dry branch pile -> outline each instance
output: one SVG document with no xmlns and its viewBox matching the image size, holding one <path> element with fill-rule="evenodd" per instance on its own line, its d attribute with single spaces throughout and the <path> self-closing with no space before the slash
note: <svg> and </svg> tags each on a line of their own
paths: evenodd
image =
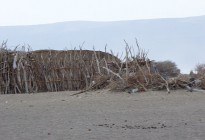
<svg viewBox="0 0 205 140">
<path fill-rule="evenodd" d="M 133 90 L 138 92 L 143 91 L 147 91 L 148 89 L 157 90 L 166 89 L 169 93 L 171 89 L 186 88 L 190 80 L 180 76 L 175 78 L 170 78 L 164 77 L 157 72 L 154 61 L 150 61 L 145 50 L 141 50 L 136 40 L 138 51 L 135 55 L 134 49 L 130 47 L 126 42 L 126 57 L 122 60 L 112 54 L 93 50 L 93 51 L 78 49 L 80 50 L 70 50 L 64 51 L 48 50 L 30 51 L 30 48 L 18 47 L 11 51 L 7 47 L 5 42 L 3 42 L 0 48 L 0 94 L 32 93 L 41 92 L 63 91 L 68 90 L 83 90 L 79 94 L 89 90 L 108 88 L 114 91 L 127 91 L 129 92 Z M 205 85 L 205 80 L 203 80 L 201 85 Z"/>
</svg>

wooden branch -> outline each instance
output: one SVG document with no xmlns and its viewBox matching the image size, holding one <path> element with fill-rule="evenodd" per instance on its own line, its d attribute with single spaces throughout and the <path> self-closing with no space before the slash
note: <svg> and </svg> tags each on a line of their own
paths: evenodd
<svg viewBox="0 0 205 140">
<path fill-rule="evenodd" d="M 98 70 L 98 72 L 101 76 L 102 74 L 101 73 L 99 61 L 95 50 L 93 46 L 93 49 L 96 61 Z"/>
<path fill-rule="evenodd" d="M 126 46 L 126 81 L 128 81 L 129 72 L 128 67 L 128 46 Z"/>
<path fill-rule="evenodd" d="M 105 67 L 101 67 L 104 69 L 105 69 L 110 72 L 114 75 L 118 77 L 119 78 L 124 81 L 122 77 L 117 73 L 116 73 L 109 69 Z"/>
<path fill-rule="evenodd" d="M 164 77 L 159 74 L 158 74 L 160 77 L 165 83 L 166 89 L 167 89 L 167 93 L 170 93 L 169 85 L 166 79 L 164 79 Z"/>
</svg>

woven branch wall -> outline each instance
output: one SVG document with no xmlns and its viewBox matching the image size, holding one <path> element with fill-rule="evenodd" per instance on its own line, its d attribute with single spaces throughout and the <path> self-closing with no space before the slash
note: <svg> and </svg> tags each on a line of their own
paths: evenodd
<svg viewBox="0 0 205 140">
<path fill-rule="evenodd" d="M 97 75 L 107 73 L 102 67 L 108 65 L 106 64 L 113 61 L 115 62 L 119 62 L 119 59 L 111 54 L 99 51 L 77 50 L 60 51 L 50 50 L 43 50 L 27 52 L 25 51 L 10 51 L 6 49 L 1 48 L 0 53 L 0 94 L 30 93 L 39 92 L 66 91 L 64 90 L 79 90 L 88 87 L 95 77 Z"/>
</svg>

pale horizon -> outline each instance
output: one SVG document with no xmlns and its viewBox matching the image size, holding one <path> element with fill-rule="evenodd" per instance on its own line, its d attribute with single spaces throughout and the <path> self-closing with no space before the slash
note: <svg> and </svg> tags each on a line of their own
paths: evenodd
<svg viewBox="0 0 205 140">
<path fill-rule="evenodd" d="M 154 0 L 137 0 L 105 0 L 101 1 L 91 0 L 42 0 L 20 0 L 16 1 L 10 0 L 0 0 L 2 6 L 0 9 L 0 26 L 6 26 L 29 25 L 34 25 L 56 23 L 60 22 L 73 21 L 95 21 L 99 22 L 114 21 L 133 20 L 148 19 L 171 18 L 180 18 L 187 17 L 200 16 L 205 15 L 205 1 L 201 0 Z"/>
<path fill-rule="evenodd" d="M 100 21 L 90 20 L 80 20 L 64 21 L 60 21 L 52 22 L 44 23 L 30 24 L 14 25 L 0 25 L 0 27 L 5 27 L 20 26 L 33 26 L 38 25 L 36 26 L 40 25 L 55 24 L 67 22 L 97 22 L 95 23 L 100 22 L 104 23 L 109 22 L 116 22 L 131 21 L 146 20 L 151 20 L 166 19 L 178 19 L 191 18 L 195 18 L 205 16 L 205 14 L 203 15 L 192 16 L 178 17 L 166 17 L 162 18 L 164 17 L 158 18 L 152 18 L 136 19 L 120 20 L 115 20 L 111 21 L 113 20 L 107 21 L 102 21 L 98 20 Z"/>
</svg>

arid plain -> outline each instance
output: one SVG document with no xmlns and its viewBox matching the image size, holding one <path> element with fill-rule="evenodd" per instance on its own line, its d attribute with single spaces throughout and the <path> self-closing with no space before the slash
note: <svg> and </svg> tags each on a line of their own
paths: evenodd
<svg viewBox="0 0 205 140">
<path fill-rule="evenodd" d="M 183 90 L 172 91 L 169 95 L 165 92 L 153 91 L 141 93 L 131 94 L 119 92 L 115 93 L 105 90 L 101 90 L 84 93 L 77 96 L 70 96 L 73 92 L 61 92 L 29 94 L 7 95 L 0 95 L 0 139 L 3 140 L 93 140 L 91 139 L 100 140 L 175 140 L 205 140 L 205 93 L 201 92 L 187 92 Z"/>
</svg>

